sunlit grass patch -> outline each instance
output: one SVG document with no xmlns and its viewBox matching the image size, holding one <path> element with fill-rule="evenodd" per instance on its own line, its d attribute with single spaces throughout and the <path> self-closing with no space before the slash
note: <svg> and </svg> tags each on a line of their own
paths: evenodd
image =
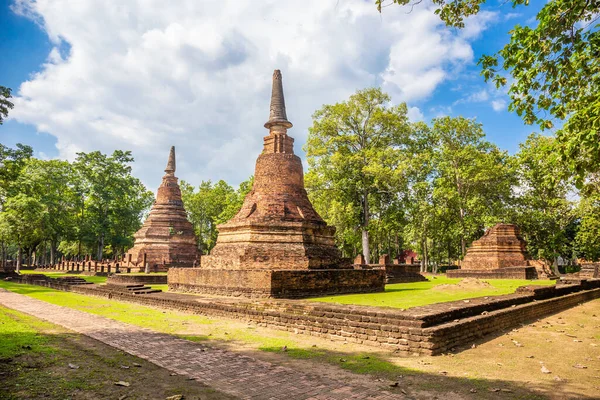
<svg viewBox="0 0 600 400">
<path fill-rule="evenodd" d="M 0 306 L 0 360 L 11 358 L 29 352 L 47 353 L 53 350 L 46 345 L 48 341 L 46 337 L 38 333 L 32 326 L 36 324 L 46 325 L 46 323 L 26 315 Z"/>
<path fill-rule="evenodd" d="M 463 289 L 459 287 L 449 290 L 435 290 L 435 286 L 444 284 L 449 285 L 457 284 L 463 279 L 454 279 L 443 276 L 430 276 L 426 282 L 404 283 L 386 285 L 385 292 L 379 293 L 357 294 L 331 296 L 309 299 L 310 301 L 385 307 L 401 308 L 405 309 L 413 307 L 479 297 L 503 295 L 513 293 L 519 286 L 532 285 L 553 285 L 555 281 L 545 280 L 520 280 L 498 279 L 488 279 L 482 280 L 492 285 L 488 287 Z"/>
</svg>

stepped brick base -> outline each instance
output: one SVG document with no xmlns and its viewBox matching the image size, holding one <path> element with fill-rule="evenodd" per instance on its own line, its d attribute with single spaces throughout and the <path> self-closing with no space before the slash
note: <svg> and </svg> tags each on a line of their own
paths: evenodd
<svg viewBox="0 0 600 400">
<path fill-rule="evenodd" d="M 427 281 L 427 278 L 420 273 L 420 265 L 402 264 L 385 264 L 386 276 L 386 283 L 392 284 L 397 283 L 405 283 Z"/>
<path fill-rule="evenodd" d="M 524 267 L 511 267 L 489 270 L 470 270 L 462 269 L 448 270 L 446 273 L 447 277 L 452 278 L 468 278 L 491 279 L 535 279 L 538 277 L 536 268 L 532 266 L 526 266 Z"/>
<path fill-rule="evenodd" d="M 171 268 L 168 272 L 168 280 L 169 290 L 181 292 L 203 293 L 233 296 L 285 298 L 297 298 L 349 293 L 359 293 L 384 292 L 385 278 L 385 269 L 336 269 L 314 270 L 216 270 L 197 268 Z"/>
<path fill-rule="evenodd" d="M 140 284 L 167 284 L 167 275 L 154 275 L 150 274 L 146 275 L 127 275 L 115 274 L 108 277 L 106 283 L 109 284 L 119 285 Z"/>
</svg>

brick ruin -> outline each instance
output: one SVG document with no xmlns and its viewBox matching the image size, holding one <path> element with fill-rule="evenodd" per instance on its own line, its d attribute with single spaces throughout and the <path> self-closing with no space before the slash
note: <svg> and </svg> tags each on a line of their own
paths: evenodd
<svg viewBox="0 0 600 400">
<path fill-rule="evenodd" d="M 264 147 L 256 162 L 253 188 L 247 196 L 239 213 L 226 223 L 218 226 L 219 233 L 216 245 L 209 255 L 201 257 L 200 267 L 193 269 L 170 269 L 168 277 L 170 290 L 256 297 L 301 297 L 325 294 L 384 291 L 385 273 L 384 269 L 362 268 L 354 269 L 349 260 L 342 259 L 334 238 L 335 228 L 327 225 L 314 209 L 304 187 L 302 160 L 294 154 L 293 145 L 294 139 L 286 133 L 293 125 L 287 118 L 280 70 L 276 70 L 273 75 L 273 82 L 269 120 L 264 125 L 270 132 L 264 139 Z"/>
<path fill-rule="evenodd" d="M 461 278 L 468 277 L 498 279 L 553 279 L 557 278 L 551 270 L 542 263 L 530 259 L 526 249 L 526 244 L 520 233 L 519 228 L 513 224 L 499 223 L 490 229 L 479 239 L 473 242 L 462 262 L 460 269 L 447 271 L 447 276 L 453 278 Z"/>
<path fill-rule="evenodd" d="M 165 270 L 172 266 L 185 267 L 193 267 L 198 258 L 197 242 L 192 224 L 188 220 L 182 199 L 178 179 L 174 174 L 176 169 L 175 149 L 173 145 L 170 150 L 169 157 L 162 182 L 157 191 L 156 200 L 152 207 L 148 217 L 139 231 L 134 234 L 135 244 L 127 253 L 121 267 L 132 268 L 143 272 L 146 262 L 151 271 Z"/>
<path fill-rule="evenodd" d="M 51 278 L 41 275 L 23 275 L 14 279 L 18 282 L 39 285 L 61 290 L 195 314 L 244 320 L 267 327 L 334 340 L 344 341 L 385 348 L 400 354 L 438 355 L 447 352 L 466 348 L 492 334 L 568 309 L 584 302 L 600 298 L 600 279 L 586 280 L 551 286 L 522 286 L 513 294 L 483 297 L 411 308 L 405 310 L 385 307 L 346 305 L 306 301 L 277 300 L 267 299 L 260 301 L 247 299 L 207 296 L 190 296 L 146 290 L 115 285 L 93 285 L 78 281 Z"/>
</svg>

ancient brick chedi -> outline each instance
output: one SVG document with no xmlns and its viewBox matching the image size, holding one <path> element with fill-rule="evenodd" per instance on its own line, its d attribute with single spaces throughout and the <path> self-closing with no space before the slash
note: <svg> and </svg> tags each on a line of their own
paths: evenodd
<svg viewBox="0 0 600 400">
<path fill-rule="evenodd" d="M 335 228 L 327 225 L 314 209 L 308 198 L 304 185 L 302 161 L 293 151 L 294 139 L 286 133 L 293 125 L 287 118 L 280 70 L 275 70 L 273 77 L 270 117 L 264 126 L 269 130 L 269 135 L 264 138 L 264 147 L 256 163 L 253 187 L 236 216 L 226 223 L 218 226 L 219 233 L 216 245 L 209 255 L 201 257 L 200 268 L 189 271 L 170 270 L 169 275 L 170 289 L 236 295 L 283 297 L 299 297 L 329 293 L 368 292 L 383 290 L 385 274 L 381 269 L 354 269 L 349 261 L 342 259 L 334 239 Z"/>
<path fill-rule="evenodd" d="M 446 273 L 450 277 L 468 277 L 520 279 L 548 278 L 552 276 L 552 272 L 540 263 L 532 263 L 526 249 L 526 244 L 520 233 L 519 228 L 513 224 L 499 223 L 490 229 L 479 239 L 473 242 L 469 247 L 459 270 L 451 270 Z"/>
<path fill-rule="evenodd" d="M 135 244 L 126 255 L 125 262 L 127 266 L 136 266 L 143 270 L 144 254 L 151 270 L 163 270 L 169 267 L 175 266 L 192 267 L 197 260 L 198 254 L 196 239 L 192 224 L 188 221 L 181 195 L 178 179 L 174 174 L 176 169 L 175 148 L 171 147 L 169 157 L 162 182 L 157 191 L 156 201 L 153 205 L 149 215 L 142 227 L 134 236 Z"/>
</svg>

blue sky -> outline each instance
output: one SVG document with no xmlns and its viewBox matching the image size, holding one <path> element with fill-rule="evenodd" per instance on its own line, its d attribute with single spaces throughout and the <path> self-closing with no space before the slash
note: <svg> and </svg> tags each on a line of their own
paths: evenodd
<svg viewBox="0 0 600 400">
<path fill-rule="evenodd" d="M 78 151 L 132 150 L 135 158 L 134 172 L 151 189 L 158 187 L 170 145 L 177 146 L 179 178 L 198 185 L 202 179 L 224 179 L 234 185 L 251 175 L 266 131 L 261 127 L 268 115 L 270 77 L 274 68 L 282 69 L 289 118 L 296 126 L 288 133 L 296 138 L 296 152 L 302 156 L 311 114 L 322 105 L 344 100 L 357 89 L 380 84 L 392 96 L 393 102 L 407 101 L 411 118 L 428 120 L 441 115 L 476 117 L 482 124 L 489 140 L 513 154 L 535 127 L 525 126 L 517 116 L 506 111 L 507 96 L 484 82 L 475 63 L 483 53 L 493 53 L 508 41 L 508 31 L 516 24 L 530 24 L 538 10 L 532 6 L 515 9 L 492 0 L 464 31 L 446 29 L 424 4 L 409 14 L 399 7 L 387 7 L 379 16 L 372 1 L 353 0 L 341 1 L 240 1 L 225 2 L 178 1 L 171 5 L 150 0 L 143 4 L 124 0 L 119 2 L 60 0 L 17 1 L 0 0 L 0 85 L 12 87 L 16 106 L 0 130 L 0 143 L 13 147 L 18 142 L 32 145 L 38 157 L 73 159 Z"/>
</svg>

